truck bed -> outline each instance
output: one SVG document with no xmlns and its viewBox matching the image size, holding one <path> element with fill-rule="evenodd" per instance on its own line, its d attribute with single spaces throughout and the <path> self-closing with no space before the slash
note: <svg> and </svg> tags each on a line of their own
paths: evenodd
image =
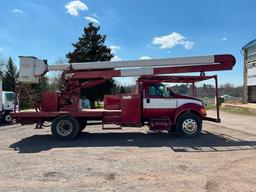
<svg viewBox="0 0 256 192">
<path fill-rule="evenodd" d="M 88 117 L 100 119 L 103 119 L 104 116 L 121 116 L 121 110 L 116 110 L 98 109 L 84 109 L 80 111 L 68 111 L 48 112 L 37 112 L 33 110 L 26 110 L 18 112 L 14 112 L 12 113 L 12 117 L 17 118 L 21 117 L 22 118 L 51 118 L 55 117 L 59 115 L 70 115 L 74 117 L 84 117 L 84 118 Z"/>
</svg>

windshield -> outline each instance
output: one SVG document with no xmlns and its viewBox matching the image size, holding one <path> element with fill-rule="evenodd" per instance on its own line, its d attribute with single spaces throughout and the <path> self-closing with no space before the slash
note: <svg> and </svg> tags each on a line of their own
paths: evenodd
<svg viewBox="0 0 256 192">
<path fill-rule="evenodd" d="M 6 93 L 6 100 L 10 102 L 14 101 L 14 93 Z"/>
</svg>

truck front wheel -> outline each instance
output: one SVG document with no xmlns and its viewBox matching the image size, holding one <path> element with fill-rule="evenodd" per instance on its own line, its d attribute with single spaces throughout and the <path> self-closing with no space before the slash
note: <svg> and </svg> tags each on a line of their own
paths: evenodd
<svg viewBox="0 0 256 192">
<path fill-rule="evenodd" d="M 6 113 L 4 116 L 4 122 L 7 123 L 11 123 L 12 122 L 12 118 L 10 114 L 11 113 Z"/>
<path fill-rule="evenodd" d="M 77 120 L 74 118 L 70 116 L 64 115 L 57 117 L 53 120 L 51 128 L 52 134 L 57 138 L 63 140 L 70 140 L 74 139 L 77 135 L 80 129 L 80 126 Z"/>
<path fill-rule="evenodd" d="M 192 113 L 186 113 L 182 115 L 178 118 L 176 125 L 176 129 L 178 133 L 181 137 L 193 137 L 197 136 L 201 133 L 202 127 L 202 120 L 196 115 Z"/>
</svg>

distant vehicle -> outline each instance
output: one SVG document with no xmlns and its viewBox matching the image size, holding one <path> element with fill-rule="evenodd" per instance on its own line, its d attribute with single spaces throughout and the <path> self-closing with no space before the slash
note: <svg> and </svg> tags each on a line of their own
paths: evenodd
<svg viewBox="0 0 256 192">
<path fill-rule="evenodd" d="M 13 112 L 14 108 L 14 104 L 15 94 L 13 92 L 7 91 L 2 91 L 2 77 L 0 77 L 0 121 L 3 122 L 7 123 L 11 123 L 12 119 L 10 113 Z"/>
<path fill-rule="evenodd" d="M 232 98 L 232 96 L 227 94 L 225 94 L 220 97 L 224 99 L 224 100 Z"/>
</svg>

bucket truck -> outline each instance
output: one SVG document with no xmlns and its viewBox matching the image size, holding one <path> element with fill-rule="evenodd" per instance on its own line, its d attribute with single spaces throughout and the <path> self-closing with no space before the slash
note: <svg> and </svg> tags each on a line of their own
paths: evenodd
<svg viewBox="0 0 256 192">
<path fill-rule="evenodd" d="M 202 129 L 202 121 L 207 120 L 216 122 L 220 122 L 219 109 L 217 104 L 217 118 L 211 118 L 207 116 L 205 107 L 203 101 L 195 97 L 188 96 L 178 94 L 166 88 L 164 83 L 191 83 L 193 86 L 193 95 L 195 96 L 195 83 L 201 81 L 211 79 L 215 79 L 216 91 L 216 97 L 218 97 L 218 86 L 217 75 L 210 76 L 206 76 L 205 72 L 212 71 L 231 70 L 235 63 L 235 58 L 231 55 L 226 54 L 222 55 L 217 55 L 171 58 L 145 60 L 125 61 L 94 62 L 74 63 L 49 65 L 46 60 L 37 59 L 36 57 L 20 57 L 19 85 L 16 90 L 16 100 L 19 100 L 19 92 L 22 88 L 26 89 L 25 83 L 29 84 L 38 83 L 39 78 L 51 71 L 63 71 L 64 88 L 61 93 L 49 92 L 45 92 L 41 93 L 40 100 L 34 98 L 28 89 L 27 92 L 34 105 L 36 111 L 24 111 L 16 110 L 11 114 L 15 120 L 23 125 L 36 123 L 38 127 L 44 126 L 43 122 L 51 122 L 51 130 L 53 135 L 59 139 L 66 140 L 73 139 L 87 126 L 99 123 L 106 130 L 105 124 L 115 124 L 121 127 L 140 127 L 147 125 L 151 131 L 165 130 L 169 132 L 176 131 L 181 137 L 193 137 L 199 135 Z M 133 76 L 138 76 L 135 93 L 116 95 L 105 95 L 104 100 L 104 109 L 87 109 L 83 110 L 79 108 L 79 101 L 81 88 L 91 87 L 103 83 L 107 79 L 115 77 L 130 77 Z M 181 73 L 189 73 L 192 72 L 199 72 L 200 76 L 170 76 L 170 74 Z"/>
</svg>

